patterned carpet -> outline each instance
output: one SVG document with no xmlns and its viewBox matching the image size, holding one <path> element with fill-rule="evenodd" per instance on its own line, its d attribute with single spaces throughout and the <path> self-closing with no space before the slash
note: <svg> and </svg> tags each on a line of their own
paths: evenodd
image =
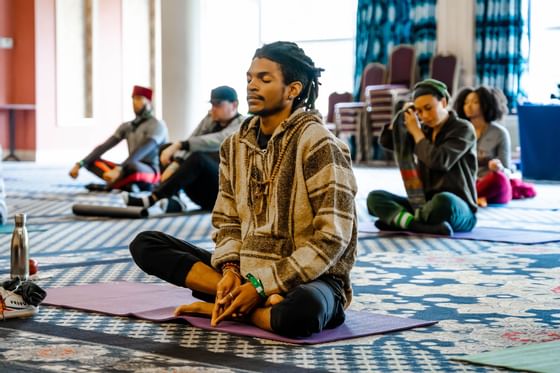
<svg viewBox="0 0 560 373">
<path fill-rule="evenodd" d="M 299 346 L 202 330 L 178 323 L 156 323 L 43 306 L 34 318 L 0 322 L 0 372 L 236 372 L 259 371 L 295 372 L 304 371 L 355 372 L 488 372 L 501 370 L 451 361 L 450 357 L 560 339 L 560 242 L 541 245 L 520 245 L 473 241 L 398 236 L 360 239 L 358 260 L 352 274 L 355 295 L 351 308 L 398 316 L 440 320 L 436 326 L 314 346 Z M 148 282 L 160 281 L 141 272 L 129 258 L 128 243 L 142 230 L 160 230 L 192 241 L 202 247 L 212 249 L 210 215 L 194 211 L 190 214 L 138 220 L 120 220 L 79 218 L 70 214 L 73 203 L 120 204 L 119 195 L 87 193 L 82 185 L 95 179 L 82 175 L 78 181 L 69 180 L 63 168 L 24 163 L 4 163 L 4 175 L 10 212 L 28 213 L 28 224 L 46 229 L 29 232 L 31 256 L 40 262 L 38 285 L 44 288 L 122 280 Z M 479 213 L 480 225 L 560 231 L 560 203 L 557 196 L 558 185 L 537 184 L 538 197 L 531 201 L 519 201 L 506 208 L 486 208 Z M 369 190 L 381 188 L 402 192 L 397 170 L 356 168 L 359 181 L 358 207 L 361 221 L 368 219 L 364 198 Z M 0 279 L 8 277 L 10 234 L 0 234 Z"/>
</svg>

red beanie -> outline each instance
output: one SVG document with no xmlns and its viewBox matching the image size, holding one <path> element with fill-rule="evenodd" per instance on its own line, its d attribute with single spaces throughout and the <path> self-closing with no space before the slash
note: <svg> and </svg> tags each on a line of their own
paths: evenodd
<svg viewBox="0 0 560 373">
<path fill-rule="evenodd" d="M 146 98 L 151 101 L 152 97 L 152 89 L 140 86 L 135 85 L 133 88 L 132 96 L 142 96 Z"/>
</svg>

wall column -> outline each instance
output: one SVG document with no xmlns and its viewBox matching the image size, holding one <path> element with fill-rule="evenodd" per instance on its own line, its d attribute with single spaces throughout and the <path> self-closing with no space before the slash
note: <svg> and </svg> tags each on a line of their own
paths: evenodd
<svg viewBox="0 0 560 373">
<path fill-rule="evenodd" d="M 459 87 L 473 85 L 475 81 L 475 55 L 476 51 L 475 46 L 475 0 L 438 0 L 436 8 L 437 30 L 437 52 L 446 54 L 450 53 L 456 55 L 460 62 L 461 66 L 461 74 L 459 82 Z"/>
<path fill-rule="evenodd" d="M 162 49 L 162 88 L 163 118 L 169 127 L 169 135 L 171 142 L 185 139 L 198 123 L 201 118 L 198 110 L 193 110 L 197 102 L 196 97 L 200 95 L 199 89 L 200 85 L 200 0 L 167 0 L 161 1 Z"/>
</svg>

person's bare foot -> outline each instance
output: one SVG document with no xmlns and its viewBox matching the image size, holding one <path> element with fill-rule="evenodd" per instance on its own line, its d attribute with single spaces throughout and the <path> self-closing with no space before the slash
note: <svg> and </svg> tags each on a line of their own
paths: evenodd
<svg viewBox="0 0 560 373">
<path fill-rule="evenodd" d="M 174 311 L 174 315 L 177 316 L 184 314 L 198 315 L 211 316 L 214 307 L 213 303 L 198 301 L 200 302 L 194 302 L 190 304 L 186 304 L 178 306 Z"/>
<path fill-rule="evenodd" d="M 269 307 L 277 304 L 284 300 L 284 297 L 278 294 L 274 294 L 270 296 L 269 296 L 266 301 L 265 303 L 265 307 Z"/>
</svg>

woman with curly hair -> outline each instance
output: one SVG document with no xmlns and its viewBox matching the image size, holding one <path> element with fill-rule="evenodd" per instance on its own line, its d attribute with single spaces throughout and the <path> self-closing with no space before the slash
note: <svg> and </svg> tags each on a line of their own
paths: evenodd
<svg viewBox="0 0 560 373">
<path fill-rule="evenodd" d="M 454 109 L 460 118 L 466 119 L 471 122 L 475 129 L 477 141 L 477 149 L 478 169 L 476 186 L 479 206 L 485 207 L 488 203 L 497 204 L 506 204 L 512 199 L 512 189 L 508 175 L 511 173 L 511 143 L 510 136 L 506 128 L 497 123 L 507 112 L 507 99 L 501 90 L 484 86 L 480 86 L 476 88 L 466 87 L 459 92 L 454 102 Z"/>
</svg>

